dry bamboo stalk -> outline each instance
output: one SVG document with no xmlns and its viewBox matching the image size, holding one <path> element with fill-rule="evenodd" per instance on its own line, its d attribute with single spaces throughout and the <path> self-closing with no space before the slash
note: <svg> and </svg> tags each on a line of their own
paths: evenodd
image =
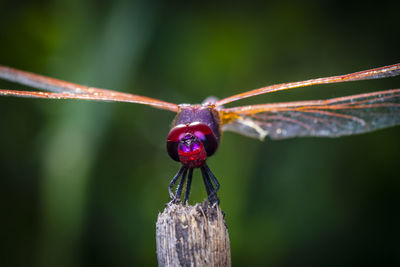
<svg viewBox="0 0 400 267">
<path fill-rule="evenodd" d="M 159 214 L 156 226 L 156 236 L 158 263 L 161 267 L 168 266 L 231 266 L 230 244 L 228 230 L 222 213 L 219 206 L 210 207 L 206 201 L 202 204 L 197 204 L 193 206 L 177 204 L 168 204 L 162 213 Z"/>
</svg>

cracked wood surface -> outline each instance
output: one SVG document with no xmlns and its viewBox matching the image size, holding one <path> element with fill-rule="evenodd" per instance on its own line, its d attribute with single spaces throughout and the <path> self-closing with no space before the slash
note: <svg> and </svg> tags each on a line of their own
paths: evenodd
<svg viewBox="0 0 400 267">
<path fill-rule="evenodd" d="M 194 206 L 185 206 L 174 204 L 168 204 L 162 213 L 159 214 L 156 226 L 156 237 L 158 262 L 159 266 L 231 266 L 230 244 L 227 226 L 226 226 L 223 214 L 218 206 L 210 207 L 206 201 L 202 204 L 197 204 Z"/>
</svg>

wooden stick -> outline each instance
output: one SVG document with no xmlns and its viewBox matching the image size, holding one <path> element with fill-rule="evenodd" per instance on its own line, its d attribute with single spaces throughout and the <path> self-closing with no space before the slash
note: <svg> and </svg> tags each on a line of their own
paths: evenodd
<svg viewBox="0 0 400 267">
<path fill-rule="evenodd" d="M 210 207 L 206 201 L 201 204 L 197 204 L 193 206 L 177 204 L 168 204 L 162 213 L 159 214 L 156 226 L 156 236 L 158 263 L 161 267 L 168 266 L 231 266 L 230 243 L 227 227 L 225 223 L 224 216 L 218 206 Z"/>
</svg>

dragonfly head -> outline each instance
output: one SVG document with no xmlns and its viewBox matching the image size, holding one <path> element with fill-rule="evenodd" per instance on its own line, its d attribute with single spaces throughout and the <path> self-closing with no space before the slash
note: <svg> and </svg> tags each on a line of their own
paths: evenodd
<svg viewBox="0 0 400 267">
<path fill-rule="evenodd" d="M 167 139 L 167 151 L 171 158 L 182 163 L 185 166 L 192 168 L 201 167 L 209 156 L 214 154 L 218 146 L 218 142 L 210 127 L 201 123 L 195 122 L 188 124 L 181 124 L 174 127 L 170 132 Z"/>
<path fill-rule="evenodd" d="M 178 154 L 180 162 L 185 166 L 192 167 L 199 167 L 203 165 L 207 157 L 207 154 L 203 144 L 196 136 L 190 133 L 186 133 L 179 142 L 177 149 Z"/>
</svg>

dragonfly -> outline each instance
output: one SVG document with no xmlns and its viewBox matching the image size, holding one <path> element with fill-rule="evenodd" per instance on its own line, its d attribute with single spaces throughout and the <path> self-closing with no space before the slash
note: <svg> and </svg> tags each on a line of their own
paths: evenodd
<svg viewBox="0 0 400 267">
<path fill-rule="evenodd" d="M 400 89 L 394 89 L 321 100 L 301 101 L 259 104 L 225 108 L 226 104 L 258 95 L 308 86 L 391 77 L 400 75 L 400 63 L 395 64 L 352 73 L 308 80 L 271 85 L 238 94 L 218 100 L 214 98 L 208 98 L 201 104 L 176 104 L 144 96 L 76 84 L 0 65 L 0 78 L 34 88 L 41 89 L 46 91 L 27 91 L 0 89 L 0 95 L 7 96 L 53 99 L 69 99 L 124 102 L 142 104 L 176 113 L 166 142 L 167 152 L 172 159 L 181 163 L 181 167 L 171 181 L 168 188 L 171 202 L 177 203 L 181 202 L 181 197 L 186 184 L 183 204 L 188 202 L 194 169 L 200 169 L 208 198 L 210 204 L 219 205 L 217 193 L 220 187 L 218 180 L 206 164 L 206 160 L 216 152 L 219 147 L 222 131 L 232 131 L 250 137 L 262 140 L 267 136 L 273 139 L 281 139 L 297 137 L 337 137 L 364 133 L 400 124 Z"/>
</svg>

